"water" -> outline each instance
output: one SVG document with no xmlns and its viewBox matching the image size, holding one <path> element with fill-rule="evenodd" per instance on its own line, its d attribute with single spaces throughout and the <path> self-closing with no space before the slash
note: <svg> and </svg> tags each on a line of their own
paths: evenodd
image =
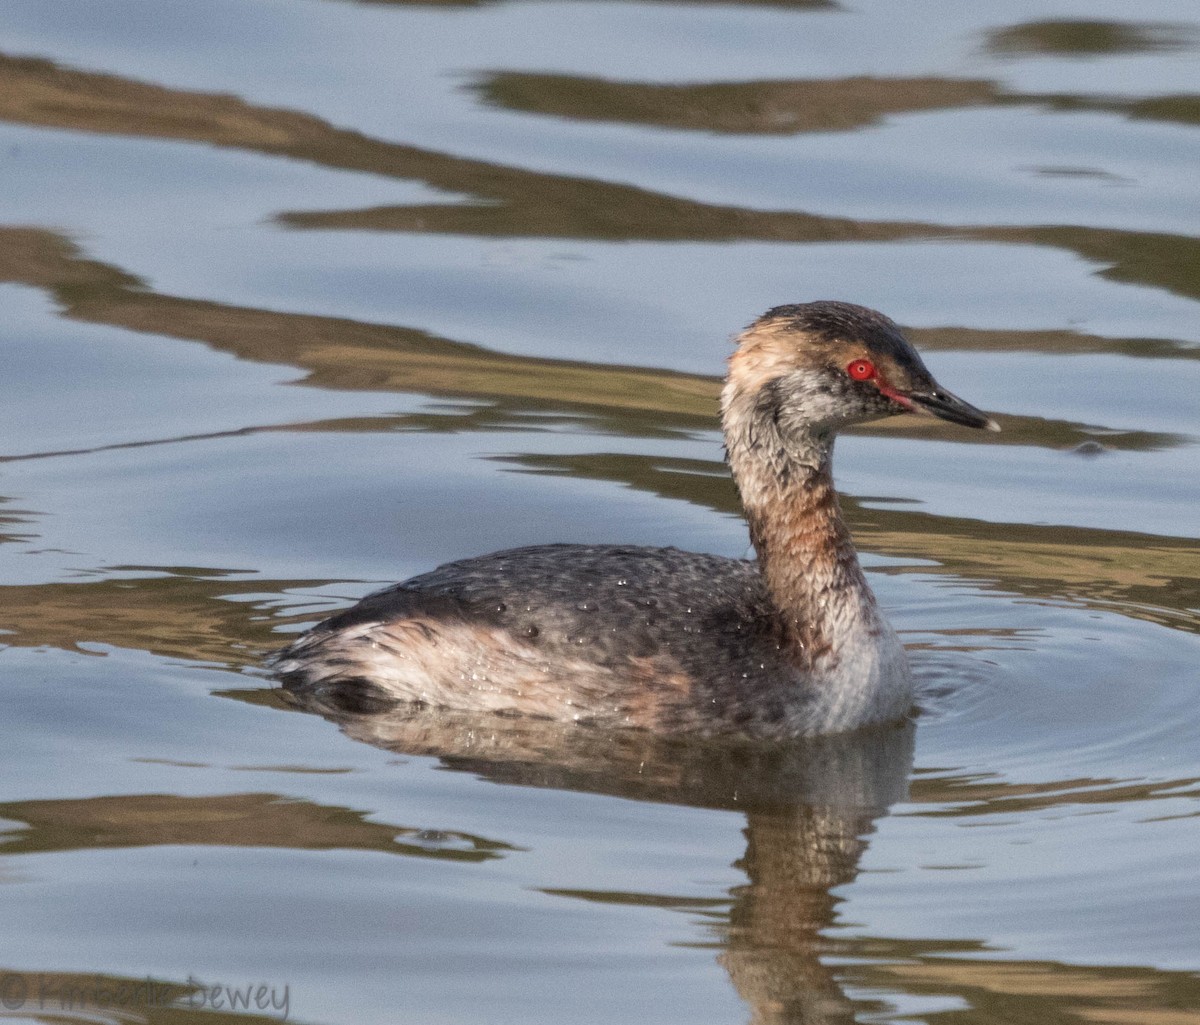
<svg viewBox="0 0 1200 1025">
<path fill-rule="evenodd" d="M 1200 22 L 1187 4 L 1055 0 L 1054 4 L 446 3 L 220 0 L 198 5 L 8 0 L 0 49 L 0 628 L 5 741 L 0 758 L 0 1006 L 11 1021 L 602 1022 L 1179 1022 L 1200 1020 L 1200 911 L 1194 868 L 1200 818 L 1199 253 L 1197 214 Z M 807 745 L 694 744 L 449 716 L 324 717 L 285 707 L 260 667 L 264 651 L 373 587 L 478 552 L 543 541 L 631 541 L 742 556 L 748 547 L 714 424 L 716 384 L 732 333 L 770 305 L 820 296 L 875 305 L 906 325 L 941 381 L 1002 421 L 999 436 L 897 420 L 842 439 L 836 472 L 871 581 L 913 654 L 923 712 L 914 726 Z"/>
</svg>

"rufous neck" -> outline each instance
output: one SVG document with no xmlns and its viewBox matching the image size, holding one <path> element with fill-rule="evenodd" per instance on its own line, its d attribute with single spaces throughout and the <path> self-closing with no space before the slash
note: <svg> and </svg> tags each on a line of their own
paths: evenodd
<svg viewBox="0 0 1200 1025">
<path fill-rule="evenodd" d="M 757 423 L 743 433 L 731 432 L 727 439 L 729 458 L 740 492 L 754 546 L 767 589 L 780 614 L 784 635 L 799 663 L 809 666 L 833 657 L 860 620 L 859 612 L 874 602 L 841 513 L 831 471 L 833 440 L 831 434 L 783 438 L 772 424 Z"/>
</svg>

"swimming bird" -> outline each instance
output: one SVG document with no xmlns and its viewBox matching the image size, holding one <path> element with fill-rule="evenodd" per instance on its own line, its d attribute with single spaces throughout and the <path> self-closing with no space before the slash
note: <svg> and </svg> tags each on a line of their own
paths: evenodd
<svg viewBox="0 0 1200 1025">
<path fill-rule="evenodd" d="M 905 652 L 868 586 L 838 504 L 831 469 L 835 435 L 848 426 L 904 413 L 928 415 L 971 428 L 1000 429 L 987 415 L 939 386 L 895 322 L 874 310 L 844 302 L 821 301 L 773 307 L 739 335 L 720 400 L 727 459 L 742 502 L 757 560 L 738 560 L 668 548 L 550 543 L 455 561 L 368 596 L 313 628 L 272 658 L 285 689 L 309 700 L 365 710 L 397 702 L 565 720 L 605 727 L 638 727 L 664 733 L 780 738 L 839 732 L 904 718 L 912 706 L 912 679 Z"/>
</svg>

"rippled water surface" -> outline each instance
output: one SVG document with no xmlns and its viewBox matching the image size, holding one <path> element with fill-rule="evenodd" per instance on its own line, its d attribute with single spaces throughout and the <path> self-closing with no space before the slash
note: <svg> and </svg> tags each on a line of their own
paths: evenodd
<svg viewBox="0 0 1200 1025">
<path fill-rule="evenodd" d="M 0 18 L 0 568 L 0 1014 L 17 1021 L 410 1023 L 1065 1022 L 1171 1025 L 1200 1020 L 1200 402 L 1200 16 L 1181 0 L 963 4 L 764 0 L 760 3 L 233 0 L 148 4 L 132 0 L 7 0 Z M 285 706 L 261 666 L 262 656 L 305 625 L 375 587 L 455 558 L 538 541 L 635 541 L 743 556 L 749 549 L 714 420 L 718 380 L 731 335 L 769 305 L 838 297 L 880 308 L 905 325 L 939 379 L 1003 423 L 998 436 L 895 420 L 842 439 L 836 472 L 865 565 L 919 672 L 921 714 L 912 725 L 808 744 L 672 743 L 529 722 L 404 713 L 328 719 Z"/>
</svg>

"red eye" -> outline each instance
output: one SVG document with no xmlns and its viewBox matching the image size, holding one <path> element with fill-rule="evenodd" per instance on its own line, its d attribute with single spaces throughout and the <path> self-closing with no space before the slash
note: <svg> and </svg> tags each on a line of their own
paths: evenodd
<svg viewBox="0 0 1200 1025">
<path fill-rule="evenodd" d="M 847 365 L 847 372 L 851 378 L 857 381 L 864 381 L 872 379 L 876 376 L 876 371 L 874 366 L 869 360 L 856 360 Z"/>
</svg>

